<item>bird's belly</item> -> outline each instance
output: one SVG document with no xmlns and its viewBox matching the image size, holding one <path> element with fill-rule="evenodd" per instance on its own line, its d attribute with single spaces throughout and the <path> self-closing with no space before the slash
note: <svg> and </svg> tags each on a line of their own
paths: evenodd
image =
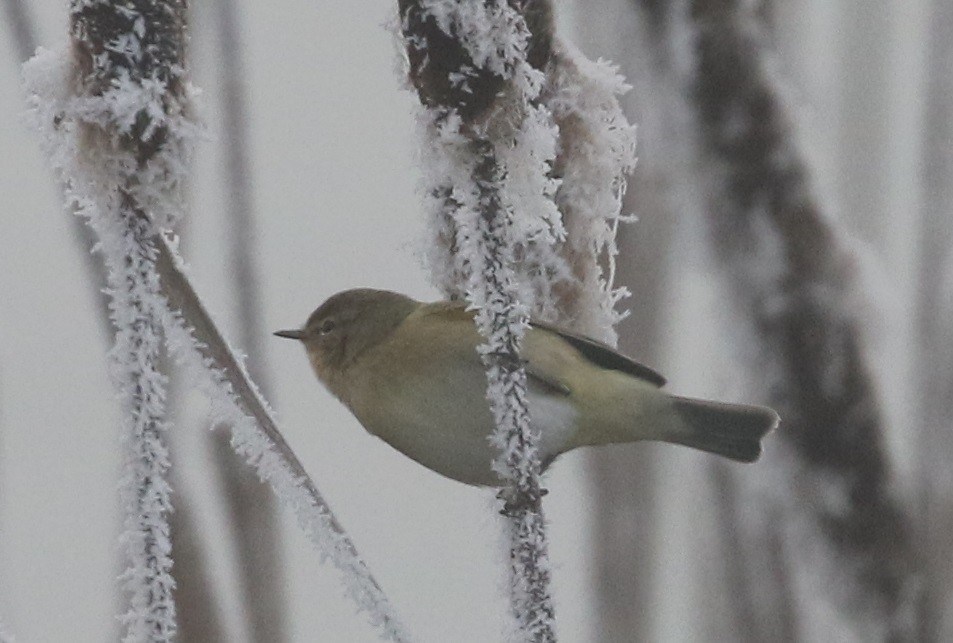
<svg viewBox="0 0 953 643">
<path fill-rule="evenodd" d="M 430 391 L 430 395 L 410 399 L 426 400 L 425 404 L 408 405 L 401 403 L 402 395 L 389 404 L 382 399 L 372 406 L 377 409 L 388 409 L 387 413 L 356 415 L 368 431 L 384 440 L 407 456 L 430 469 L 449 478 L 473 485 L 498 486 L 501 480 L 492 468 L 492 462 L 499 454 L 489 440 L 495 426 L 482 388 L 478 388 L 480 395 L 446 391 Z M 567 398 L 531 390 L 528 396 L 532 426 L 539 430 L 539 450 L 541 462 L 550 462 L 565 449 L 575 428 L 576 412 Z"/>
</svg>

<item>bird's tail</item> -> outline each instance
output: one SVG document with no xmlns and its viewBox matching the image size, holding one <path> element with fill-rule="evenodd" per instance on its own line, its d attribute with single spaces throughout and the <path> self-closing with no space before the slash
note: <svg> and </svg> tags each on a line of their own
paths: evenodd
<svg viewBox="0 0 953 643">
<path fill-rule="evenodd" d="M 672 396 L 671 400 L 678 420 L 674 429 L 665 432 L 664 440 L 698 449 L 743 462 L 752 462 L 758 459 L 761 453 L 761 438 L 779 425 L 779 415 L 771 408 L 706 401 Z"/>
</svg>

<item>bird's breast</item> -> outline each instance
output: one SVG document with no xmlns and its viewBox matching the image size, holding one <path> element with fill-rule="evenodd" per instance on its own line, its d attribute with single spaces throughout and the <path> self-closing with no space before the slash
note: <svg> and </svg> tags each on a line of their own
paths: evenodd
<svg viewBox="0 0 953 643">
<path fill-rule="evenodd" d="M 354 414 L 367 430 L 417 462 L 447 477 L 474 485 L 496 486 L 501 482 L 491 466 L 498 453 L 489 440 L 495 426 L 486 396 L 487 380 L 482 365 L 474 352 L 474 360 L 436 360 L 424 369 L 410 368 L 402 370 L 400 377 L 391 377 L 387 369 L 373 369 L 362 376 L 360 384 L 351 388 L 354 392 L 349 405 Z M 542 462 L 549 462 L 565 449 L 575 429 L 577 413 L 569 397 L 540 390 L 531 384 L 528 399 L 532 426 L 539 432 L 539 451 Z"/>
</svg>

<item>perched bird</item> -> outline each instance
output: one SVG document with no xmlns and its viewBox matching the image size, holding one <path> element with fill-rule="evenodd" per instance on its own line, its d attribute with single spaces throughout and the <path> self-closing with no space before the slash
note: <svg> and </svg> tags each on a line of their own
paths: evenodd
<svg viewBox="0 0 953 643">
<path fill-rule="evenodd" d="M 486 370 L 476 350 L 482 340 L 463 302 L 422 303 L 395 292 L 357 288 L 333 295 L 313 312 L 302 329 L 279 331 L 274 335 L 302 341 L 317 378 L 348 407 L 367 430 L 417 462 L 442 475 L 472 485 L 500 486 L 500 480 L 490 465 L 497 453 L 487 439 L 495 428 L 486 397 Z M 531 423 L 539 430 L 539 452 L 544 468 L 558 456 L 577 447 L 654 440 L 677 443 L 744 462 L 756 461 L 761 452 L 760 439 L 779 424 L 779 416 L 769 408 L 697 400 L 674 396 L 660 390 L 665 383 L 664 377 L 597 341 L 547 324 L 532 321 L 522 343 L 521 356 L 526 362 Z"/>
</svg>

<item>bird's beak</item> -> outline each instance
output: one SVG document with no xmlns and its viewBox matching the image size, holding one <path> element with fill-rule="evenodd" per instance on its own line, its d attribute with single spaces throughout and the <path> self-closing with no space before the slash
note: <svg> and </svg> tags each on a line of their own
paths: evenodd
<svg viewBox="0 0 953 643">
<path fill-rule="evenodd" d="M 273 333 L 275 336 L 297 340 L 303 340 L 303 332 L 300 330 L 281 330 Z"/>
</svg>

